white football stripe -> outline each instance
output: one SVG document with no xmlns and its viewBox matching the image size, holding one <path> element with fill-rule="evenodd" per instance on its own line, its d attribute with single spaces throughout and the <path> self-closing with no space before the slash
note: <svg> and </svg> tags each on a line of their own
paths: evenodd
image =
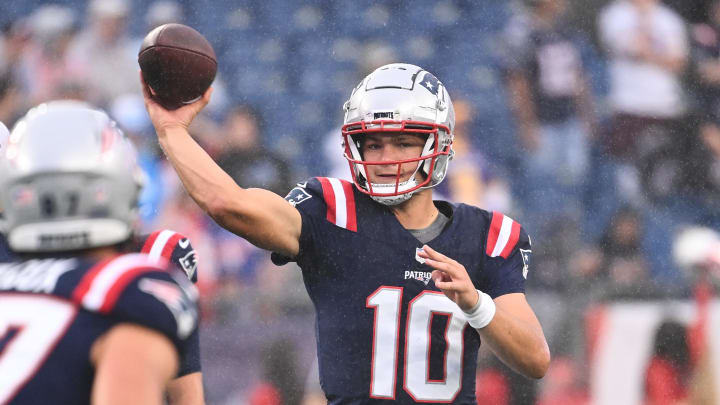
<svg viewBox="0 0 720 405">
<path fill-rule="evenodd" d="M 335 197 L 335 221 L 336 225 L 347 229 L 347 206 L 345 193 L 344 189 L 340 180 L 336 178 L 328 178 L 333 190 Z"/>
<path fill-rule="evenodd" d="M 120 257 L 107 264 L 93 280 L 89 289 L 82 300 L 82 305 L 87 309 L 96 311 L 100 309 L 108 292 L 119 278 L 127 271 L 134 268 L 149 265 L 148 261 L 143 255 L 137 254 L 129 254 Z"/>
<path fill-rule="evenodd" d="M 511 233 L 513 221 L 512 219 L 504 215 L 503 216 L 502 223 L 495 246 L 492 252 L 491 257 L 496 257 L 500 255 L 507 244 Z"/>
<path fill-rule="evenodd" d="M 151 249 L 148 254 L 152 260 L 158 260 L 161 256 L 163 250 L 168 241 L 175 233 L 175 232 L 168 230 L 164 230 L 160 232 L 153 244 Z"/>
</svg>

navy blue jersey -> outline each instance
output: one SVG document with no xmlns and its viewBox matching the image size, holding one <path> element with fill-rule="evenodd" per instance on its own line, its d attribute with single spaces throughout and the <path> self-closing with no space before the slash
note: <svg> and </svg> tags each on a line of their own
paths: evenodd
<svg viewBox="0 0 720 405">
<path fill-rule="evenodd" d="M 317 339 L 320 380 L 330 404 L 365 404 L 383 400 L 404 404 L 423 402 L 475 404 L 475 380 L 479 335 L 467 322 L 463 312 L 436 287 L 430 277 L 432 271 L 415 252 L 423 245 L 399 223 L 388 207 L 377 203 L 345 180 L 316 178 L 300 184 L 285 198 L 300 211 L 302 218 L 299 255 L 296 259 L 302 270 L 305 286 L 315 306 L 317 317 Z M 522 293 L 530 254 L 530 240 L 518 223 L 500 213 L 492 213 L 463 204 L 456 205 L 436 200 L 435 205 L 451 219 L 443 232 L 427 245 L 464 265 L 476 287 L 494 298 L 508 293 Z M 282 264 L 286 259 L 274 254 L 275 264 Z"/>
<path fill-rule="evenodd" d="M 90 352 L 94 342 L 118 323 L 134 323 L 160 332 L 171 340 L 181 355 L 185 342 L 197 329 L 196 291 L 180 272 L 174 269 L 168 270 L 166 262 L 151 259 L 145 254 L 126 254 L 98 263 L 75 258 L 39 259 L 0 264 L 0 404 L 89 404 L 94 372 L 90 359 Z"/>
<path fill-rule="evenodd" d="M 188 238 L 181 234 L 171 230 L 165 229 L 153 232 L 148 235 L 143 235 L 134 239 L 135 245 L 133 250 L 148 254 L 152 259 L 163 258 L 169 261 L 178 268 L 183 270 L 193 283 L 197 283 L 197 267 L 198 263 L 196 253 Z M 178 373 L 178 377 L 201 371 L 199 332 L 199 327 L 187 341 L 183 348 L 183 353 Z"/>
</svg>

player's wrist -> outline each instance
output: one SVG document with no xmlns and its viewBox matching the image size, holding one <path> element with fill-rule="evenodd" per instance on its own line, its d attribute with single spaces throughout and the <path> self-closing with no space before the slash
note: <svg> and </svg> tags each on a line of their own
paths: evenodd
<svg viewBox="0 0 720 405">
<path fill-rule="evenodd" d="M 489 295 L 477 289 L 478 297 L 477 305 L 468 310 L 463 310 L 469 324 L 476 329 L 481 329 L 487 326 L 491 322 L 495 315 L 496 311 L 495 303 Z"/>
<path fill-rule="evenodd" d="M 176 136 L 179 134 L 187 133 L 188 131 L 186 126 L 180 123 L 170 124 L 159 127 L 161 128 L 157 132 L 160 137 L 169 137 Z"/>
</svg>

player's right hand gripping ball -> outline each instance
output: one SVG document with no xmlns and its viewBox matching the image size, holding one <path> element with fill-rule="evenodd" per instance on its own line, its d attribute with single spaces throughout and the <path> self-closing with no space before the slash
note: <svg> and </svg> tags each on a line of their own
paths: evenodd
<svg viewBox="0 0 720 405">
<path fill-rule="evenodd" d="M 193 102 L 200 98 L 213 82 L 217 71 L 217 61 L 215 53 L 211 45 L 204 36 L 192 28 L 181 24 L 172 23 L 160 26 L 152 30 L 144 39 L 138 55 L 138 60 L 144 81 L 150 88 L 155 99 L 166 108 L 172 110 Z"/>
</svg>

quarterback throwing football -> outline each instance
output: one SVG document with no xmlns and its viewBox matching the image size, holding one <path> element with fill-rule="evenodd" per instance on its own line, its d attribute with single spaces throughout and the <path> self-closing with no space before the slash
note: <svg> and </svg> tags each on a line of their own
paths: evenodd
<svg viewBox="0 0 720 405">
<path fill-rule="evenodd" d="M 264 189 L 241 189 L 188 134 L 188 124 L 209 101 L 211 90 L 193 104 L 169 112 L 154 102 L 145 86 L 146 105 L 162 147 L 192 198 L 220 225 L 260 247 L 270 250 L 277 265 L 296 260 L 303 273 L 304 283 L 316 309 L 318 356 L 321 384 L 330 404 L 363 404 L 386 400 L 398 403 L 475 403 L 475 370 L 479 345 L 483 340 L 499 358 L 515 370 L 534 379 L 543 377 L 551 359 L 541 326 L 525 298 L 524 287 L 530 253 L 530 238 L 519 224 L 503 214 L 465 205 L 433 200 L 432 188 L 444 179 L 451 158 L 454 121 L 453 106 L 446 88 L 433 74 L 412 64 L 390 64 L 377 69 L 360 82 L 344 105 L 345 114 L 342 136 L 354 183 L 332 178 L 314 178 L 298 184 L 284 199 Z"/>
</svg>

